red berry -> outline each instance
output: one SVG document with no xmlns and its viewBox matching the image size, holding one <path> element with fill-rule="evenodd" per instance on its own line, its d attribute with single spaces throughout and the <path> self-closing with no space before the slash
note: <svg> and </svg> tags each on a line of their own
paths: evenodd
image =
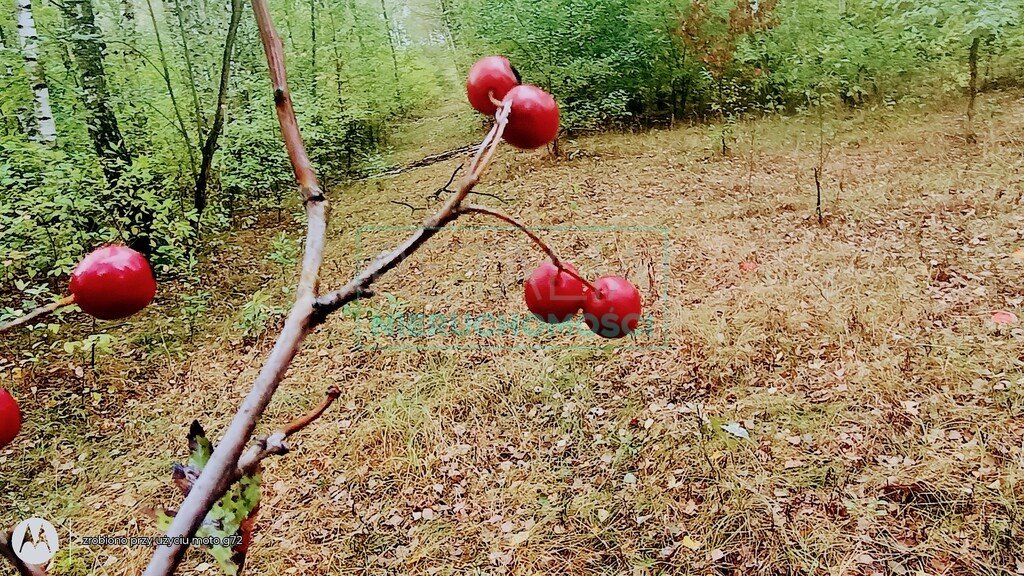
<svg viewBox="0 0 1024 576">
<path fill-rule="evenodd" d="M 620 338 L 626 336 L 636 329 L 641 315 L 641 297 L 639 292 L 627 279 L 617 276 L 605 276 L 594 282 L 595 290 L 588 291 L 583 308 L 585 322 L 592 331 L 605 338 Z"/>
<path fill-rule="evenodd" d="M 71 276 L 70 289 L 78 306 L 85 312 L 99 319 L 108 320 L 125 318 L 142 310 L 153 300 L 156 290 L 156 283 L 150 265 L 143 255 L 125 246 L 109 245 L 98 249 L 89 254 L 76 266 Z"/>
<path fill-rule="evenodd" d="M 585 285 L 577 278 L 555 266 L 551 261 L 545 261 L 532 273 L 525 283 L 525 299 L 528 309 L 542 321 L 553 324 L 565 322 L 575 315 L 581 308 L 585 299 Z M 564 267 L 576 274 L 576 269 L 569 263 L 563 262 Z"/>
<path fill-rule="evenodd" d="M 520 83 L 519 76 L 506 58 L 501 56 L 488 56 L 477 61 L 470 70 L 467 80 L 466 89 L 469 102 L 477 110 L 486 115 L 494 115 L 498 108 L 491 100 L 491 95 L 498 100 L 502 100 L 509 91 Z"/>
<path fill-rule="evenodd" d="M 542 89 L 532 85 L 520 85 L 510 90 L 505 97 L 506 101 L 511 101 L 511 109 L 503 137 L 509 144 L 522 149 L 534 149 L 546 145 L 554 139 L 559 129 L 559 108 L 553 97 Z"/>
<path fill-rule="evenodd" d="M 6 447 L 20 432 L 22 421 L 19 406 L 10 393 L 4 389 L 0 389 L 0 448 Z"/>
</svg>

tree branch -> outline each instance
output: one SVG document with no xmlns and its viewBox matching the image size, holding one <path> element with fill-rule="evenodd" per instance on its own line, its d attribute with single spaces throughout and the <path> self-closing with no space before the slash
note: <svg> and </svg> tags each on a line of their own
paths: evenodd
<svg viewBox="0 0 1024 576">
<path fill-rule="evenodd" d="M 306 208 L 308 225 L 301 275 L 298 283 L 296 299 L 283 328 L 256 380 L 200 476 L 184 501 L 166 534 L 170 538 L 192 537 L 214 503 L 223 495 L 234 479 L 240 457 L 259 420 L 284 377 L 302 342 L 312 327 L 313 305 L 317 289 L 326 233 L 328 206 L 307 155 L 291 102 L 287 84 L 283 47 L 269 13 L 266 0 L 251 1 L 267 60 L 274 91 L 274 99 L 281 131 Z M 166 576 L 174 573 L 186 549 L 184 545 L 158 546 L 143 576 Z"/>
<path fill-rule="evenodd" d="M 285 441 L 291 436 L 300 432 L 323 415 L 340 395 L 342 391 L 334 386 L 330 386 L 323 401 L 309 413 L 295 419 L 290 422 L 280 430 L 255 443 L 240 457 L 236 472 L 236 480 L 254 472 L 261 464 L 263 460 L 272 455 L 282 455 L 288 452 L 289 448 Z"/>
<path fill-rule="evenodd" d="M 252 0 L 252 6 L 267 60 L 274 89 L 274 99 L 280 126 L 292 166 L 304 201 L 323 200 L 323 194 L 308 156 L 296 119 L 288 86 L 283 46 L 272 20 L 266 0 Z"/>
<path fill-rule="evenodd" d="M 320 300 L 316 298 L 329 212 L 327 203 L 306 152 L 288 91 L 282 44 L 270 16 L 266 0 L 251 0 L 274 88 L 275 105 L 282 134 L 306 208 L 308 225 L 303 263 L 295 302 L 275 343 L 251 389 L 183 503 L 166 534 L 171 540 L 192 537 L 210 509 L 238 477 L 241 464 L 250 465 L 250 459 L 242 463 L 243 450 L 308 333 L 330 313 L 353 299 L 371 296 L 369 286 L 380 275 L 394 268 L 446 224 L 458 217 L 460 204 L 472 190 L 498 147 L 511 109 L 511 103 L 504 104 L 495 115 L 495 124 L 483 142 L 458 190 L 435 215 L 425 221 L 422 227 L 386 258 L 380 258 L 342 289 Z M 158 546 L 143 576 L 168 576 L 176 571 L 187 547 L 183 545 Z M 252 459 L 260 461 L 258 449 Z"/>
<path fill-rule="evenodd" d="M 420 228 L 414 232 L 401 244 L 391 251 L 380 254 L 372 263 L 344 286 L 317 299 L 314 305 L 316 309 L 319 321 L 354 300 L 366 297 L 370 286 L 382 275 L 395 268 L 447 224 L 457 219 L 460 214 L 461 204 L 472 191 L 492 157 L 501 139 L 507 120 L 510 109 L 510 103 L 500 107 L 495 117 L 495 125 L 484 140 L 471 163 L 469 172 L 462 180 L 458 188 L 438 212 L 425 220 Z"/>
<path fill-rule="evenodd" d="M 32 321 L 50 314 L 63 307 L 70 305 L 74 303 L 74 295 L 65 297 L 58 301 L 38 308 L 20 317 L 0 326 L 0 334 L 12 329 L 26 324 Z"/>
</svg>

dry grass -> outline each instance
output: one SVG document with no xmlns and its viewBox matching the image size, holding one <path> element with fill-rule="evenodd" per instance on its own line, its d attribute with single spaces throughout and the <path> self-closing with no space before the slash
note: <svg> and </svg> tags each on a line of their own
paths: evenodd
<svg viewBox="0 0 1024 576">
<path fill-rule="evenodd" d="M 481 189 L 508 199 L 508 210 L 537 226 L 587 274 L 624 273 L 640 281 L 659 339 L 606 346 L 587 335 L 447 339 L 462 349 L 393 349 L 393 340 L 355 340 L 355 320 L 336 316 L 311 339 L 265 419 L 264 430 L 315 404 L 328 384 L 340 384 L 345 392 L 336 409 L 296 440 L 294 453 L 270 463 L 250 571 L 268 574 L 1011 574 L 1024 572 L 1024 523 L 1017 494 L 1024 469 L 1024 327 L 992 324 L 992 310 L 1021 311 L 1024 294 L 1024 100 L 1019 93 L 989 95 L 979 145 L 963 142 L 959 109 L 869 111 L 826 123 L 825 224 L 815 220 L 812 168 L 818 160 L 819 132 L 816 119 L 773 119 L 737 126 L 732 156 L 722 158 L 706 128 L 594 137 L 570 143 L 567 161 L 504 150 Z M 261 286 L 284 304 L 291 273 L 261 260 L 273 232 L 245 231 L 227 240 L 204 279 L 220 300 L 192 343 L 171 314 L 179 304 L 173 289 L 164 290 L 161 308 L 133 322 L 116 354 L 101 360 L 98 375 L 74 376 L 75 360 L 47 352 L 44 367 L 13 371 L 29 341 L 2 353 L 8 367 L 1 377 L 24 397 L 30 423 L 21 441 L 0 453 L 0 519 L 5 525 L 31 513 L 62 522 L 64 534 L 155 534 L 144 508 L 177 503 L 166 468 L 184 457 L 184 431 L 194 416 L 212 431 L 222 430 L 258 367 L 268 337 L 242 341 L 233 325 L 248 294 Z M 467 229 L 444 233 L 379 286 L 396 297 L 366 303 L 368 309 L 522 314 L 518 282 L 539 257 L 525 241 L 506 232 Z M 334 234 L 324 284 L 337 285 L 365 257 L 399 233 L 356 231 L 361 226 L 403 226 L 420 219 L 390 200 L 419 204 L 450 175 L 454 162 L 334 192 Z M 138 571 L 148 557 L 144 549 L 76 547 L 61 556 L 62 573 L 120 574 Z M 208 558 L 194 551 L 182 573 L 203 572 Z M 722 430 L 732 422 L 748 430 L 747 441 Z"/>
</svg>

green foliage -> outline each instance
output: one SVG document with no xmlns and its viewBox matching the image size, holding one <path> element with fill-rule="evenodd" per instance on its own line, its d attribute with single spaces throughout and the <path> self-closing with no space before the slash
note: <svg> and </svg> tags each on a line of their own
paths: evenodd
<svg viewBox="0 0 1024 576">
<path fill-rule="evenodd" d="M 82 85 L 78 63 L 68 57 L 70 47 L 82 37 L 57 7 L 35 2 L 34 15 L 41 37 L 41 56 L 58 131 L 57 145 L 48 148 L 27 140 L 35 102 L 12 20 L 0 17 L 0 68 L 7 71 L 0 89 L 0 219 L 0 299 L 10 297 L 9 281 L 36 278 L 50 282 L 55 291 L 83 254 L 103 243 L 149 240 L 150 258 L 158 274 L 172 274 L 188 267 L 205 247 L 207 234 L 228 228 L 240 214 L 281 209 L 287 195 L 294 193 L 294 176 L 280 137 L 263 50 L 251 15 L 243 14 L 237 38 L 225 111 L 226 121 L 213 162 L 208 206 L 200 215 L 193 198 L 202 146 L 214 114 L 229 11 L 228 5 L 185 0 L 153 2 L 154 31 L 147 3 L 92 3 L 104 44 L 103 63 L 112 109 L 131 158 L 118 183 L 107 182 L 88 129 L 89 92 Z M 427 103 L 445 93 L 447 85 L 438 83 L 430 45 L 411 40 L 403 24 L 412 17 L 395 4 L 389 33 L 378 0 L 316 1 L 316 19 L 311 18 L 311 3 L 296 4 L 279 0 L 270 3 L 285 43 L 293 97 L 313 161 L 326 186 L 379 167 L 390 119 L 428 109 Z M 127 4 L 135 11 L 130 18 L 122 12 Z"/>
<path fill-rule="evenodd" d="M 528 83 L 536 84 L 553 93 L 559 101 L 564 125 L 570 128 L 590 128 L 626 120 L 634 113 L 665 99 L 680 79 L 693 73 L 685 67 L 680 45 L 672 32 L 676 13 L 673 2 L 666 0 L 639 2 L 628 0 L 490 0 L 482 7 L 476 2 L 461 3 L 462 35 L 479 47 L 476 51 L 506 54 Z"/>
<path fill-rule="evenodd" d="M 286 313 L 283 307 L 272 304 L 272 298 L 270 294 L 262 290 L 257 290 L 243 306 L 240 317 L 236 326 L 246 337 L 257 337 L 266 331 L 271 322 L 278 320 Z"/>
<path fill-rule="evenodd" d="M 111 335 L 104 333 L 100 333 L 90 335 L 84 339 L 79 341 L 68 341 L 64 343 L 64 351 L 70 354 L 80 353 L 84 356 L 94 355 L 98 353 L 108 353 L 112 350 L 115 340 Z"/>
<path fill-rule="evenodd" d="M 564 127 L 571 131 L 646 125 L 684 118 L 721 120 L 716 136 L 725 144 L 733 121 L 746 114 L 797 110 L 820 105 L 855 106 L 936 92 L 957 92 L 967 85 L 967 50 L 977 38 L 984 63 L 982 82 L 1021 81 L 1020 61 L 1024 54 L 1024 0 L 845 0 L 825 3 L 809 0 L 555 0 L 271 0 L 271 10 L 284 43 L 291 91 L 310 156 L 324 185 L 329 186 L 382 169 L 394 121 L 447 114 L 447 106 L 466 110 L 462 88 L 466 69 L 478 55 L 506 53 L 527 81 L 549 90 L 559 99 Z M 235 44 L 222 134 L 213 160 L 207 204 L 203 210 L 193 196 L 201 154 L 215 110 L 230 6 L 189 0 L 155 2 L 151 17 L 147 3 L 131 3 L 134 15 L 123 13 L 124 2 L 91 2 L 105 47 L 102 58 L 110 106 L 130 157 L 118 182 L 108 182 L 90 133 L 90 97 L 71 49 L 82 37 L 57 4 L 34 4 L 34 15 L 41 34 L 40 57 L 58 130 L 57 145 L 47 148 L 29 140 L 35 99 L 11 17 L 0 20 L 0 192 L 0 306 L 9 315 L 27 300 L 12 283 L 20 278 L 62 293 L 64 278 L 83 254 L 102 243 L 148 240 L 152 263 L 160 276 L 193 270 L 198 256 L 210 248 L 213 233 L 257 219 L 260 212 L 281 211 L 294 191 L 294 175 L 280 137 L 263 50 L 252 16 L 243 14 Z M 256 332 L 273 315 L 252 302 L 244 325 Z M 185 303 L 190 325 L 203 312 L 202 297 Z M 291 254 L 275 251 L 274 261 L 288 266 Z M 457 143 L 430 143 L 441 150 Z"/>
<path fill-rule="evenodd" d="M 299 242 L 289 237 L 287 233 L 282 231 L 271 241 L 271 252 L 267 255 L 267 259 L 277 264 L 283 268 L 293 266 L 297 263 L 300 253 L 300 247 Z"/>
<path fill-rule="evenodd" d="M 1024 30 L 1020 0 L 1002 0 L 980 3 L 957 0 L 850 0 L 830 4 L 806 0 L 784 0 L 746 4 L 746 0 L 673 1 L 669 0 L 487 0 L 483 3 L 466 1 L 459 4 L 458 38 L 475 54 L 494 52 L 508 54 L 527 81 L 553 91 L 563 110 L 563 125 L 575 130 L 622 123 L 655 121 L 666 116 L 732 116 L 746 113 L 795 110 L 833 99 L 853 106 L 922 92 L 908 87 L 915 82 L 927 90 L 964 85 L 966 50 L 973 36 L 983 37 L 993 58 L 1019 49 Z M 990 72 L 1020 77 L 1008 57 L 1008 65 Z M 745 29 L 743 14 L 761 21 Z"/>
<path fill-rule="evenodd" d="M 89 561 L 82 552 L 74 547 L 64 546 L 57 550 L 55 555 L 48 567 L 47 574 L 54 576 L 87 576 L 91 573 Z"/>
</svg>

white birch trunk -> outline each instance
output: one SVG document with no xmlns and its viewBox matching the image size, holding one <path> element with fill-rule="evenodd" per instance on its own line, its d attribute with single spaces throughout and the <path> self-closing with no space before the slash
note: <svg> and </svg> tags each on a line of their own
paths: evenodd
<svg viewBox="0 0 1024 576">
<path fill-rule="evenodd" d="M 41 143 L 50 144 L 56 140 L 56 128 L 51 109 L 47 84 L 41 70 L 39 63 L 38 35 L 35 26 L 30 0 L 15 0 L 17 16 L 17 26 L 20 44 L 25 62 L 27 75 L 32 83 L 32 87 L 35 98 L 35 111 L 38 133 L 34 138 Z"/>
</svg>

